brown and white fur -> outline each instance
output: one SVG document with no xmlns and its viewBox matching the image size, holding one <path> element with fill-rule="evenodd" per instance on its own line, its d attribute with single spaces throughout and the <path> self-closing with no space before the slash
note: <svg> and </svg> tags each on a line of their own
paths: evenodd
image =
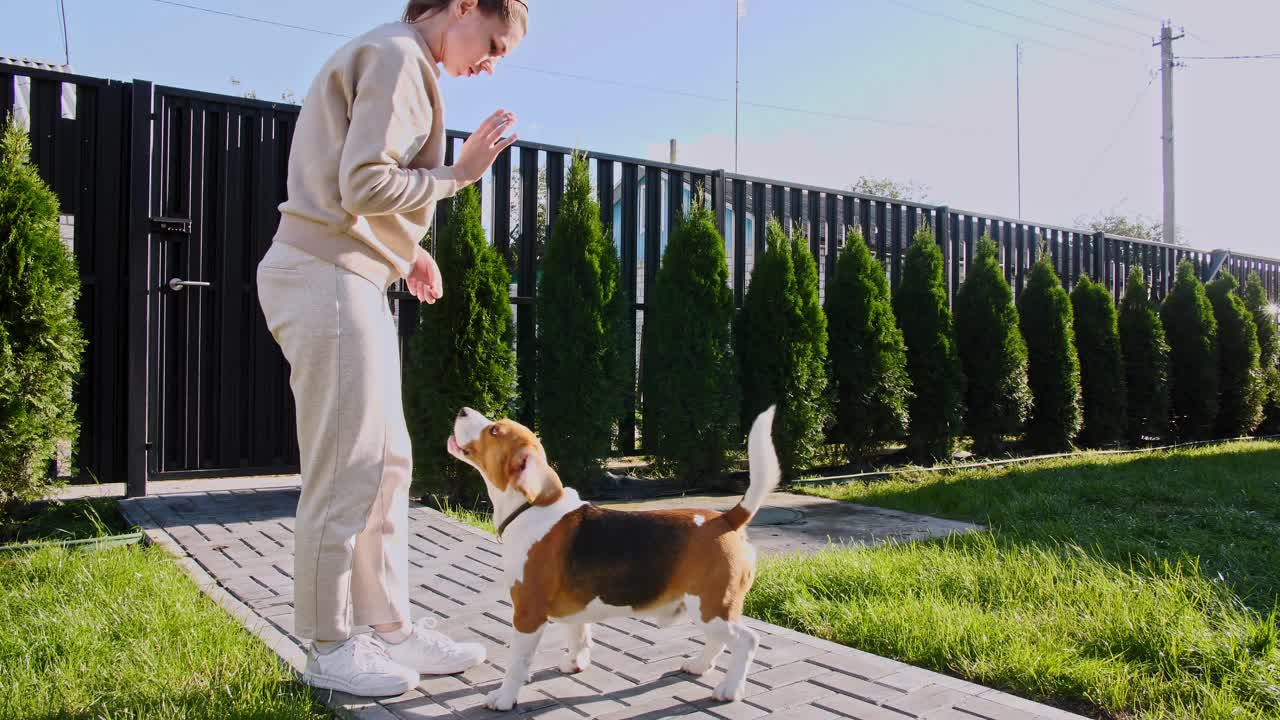
<svg viewBox="0 0 1280 720">
<path fill-rule="evenodd" d="M 743 601 L 755 578 L 756 553 L 744 529 L 780 480 L 780 468 L 770 432 L 775 409 L 771 407 L 755 420 L 748 439 L 750 486 L 742 502 L 724 514 L 708 510 L 629 512 L 598 508 L 582 501 L 575 490 L 563 487 L 536 435 L 513 420 L 492 421 L 466 407 L 459 414 L 447 446 L 451 454 L 479 470 L 494 507 L 494 525 L 499 525 L 527 502 L 533 506 L 515 518 L 502 533 L 504 576 L 513 602 L 515 635 L 503 684 L 485 702 L 490 709 L 510 710 L 531 673 L 530 664 L 547 624 L 553 619 L 567 628 L 567 651 L 559 669 L 566 673 L 580 672 L 590 667 L 591 623 L 622 617 L 646 617 L 668 626 L 686 618 L 700 624 L 705 634 L 704 650 L 684 664 L 683 671 L 701 676 L 710 670 L 723 650 L 730 649 L 733 661 L 712 697 L 728 703 L 742 698 L 748 669 L 758 645 L 758 636 L 742 622 Z"/>
</svg>

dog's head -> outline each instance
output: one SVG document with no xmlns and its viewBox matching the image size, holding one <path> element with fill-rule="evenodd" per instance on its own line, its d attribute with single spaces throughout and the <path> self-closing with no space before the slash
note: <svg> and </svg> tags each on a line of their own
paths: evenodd
<svg viewBox="0 0 1280 720">
<path fill-rule="evenodd" d="M 454 432 L 449 438 L 447 446 L 450 454 L 476 468 L 488 486 L 499 495 L 516 491 L 532 504 L 548 504 L 558 498 L 563 488 L 557 475 L 547 461 L 544 449 L 534 433 L 519 423 L 509 419 L 492 421 L 473 409 L 463 407 L 455 419 Z"/>
</svg>

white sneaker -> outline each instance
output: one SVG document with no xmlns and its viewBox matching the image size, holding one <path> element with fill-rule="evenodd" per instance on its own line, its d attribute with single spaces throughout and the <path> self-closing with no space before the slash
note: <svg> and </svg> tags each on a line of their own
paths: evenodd
<svg viewBox="0 0 1280 720">
<path fill-rule="evenodd" d="M 434 618 L 423 618 L 409 627 L 409 637 L 402 642 L 393 644 L 379 637 L 380 642 L 393 661 L 420 673 L 430 675 L 450 675 L 465 671 L 484 662 L 486 655 L 485 646 L 475 643 L 457 643 L 433 629 L 437 623 Z"/>
<path fill-rule="evenodd" d="M 355 636 L 329 653 L 321 654 L 312 649 L 308 654 L 307 666 L 301 678 L 304 683 L 313 687 L 334 690 L 364 697 L 388 697 L 400 695 L 415 687 L 419 681 L 418 672 L 395 662 L 389 657 L 382 644 L 365 634 Z"/>
</svg>

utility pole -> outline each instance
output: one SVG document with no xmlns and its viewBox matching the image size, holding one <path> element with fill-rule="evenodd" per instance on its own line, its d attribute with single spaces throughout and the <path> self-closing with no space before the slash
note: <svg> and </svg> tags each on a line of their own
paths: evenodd
<svg viewBox="0 0 1280 720">
<path fill-rule="evenodd" d="M 736 0 L 735 27 L 735 97 L 734 172 L 739 172 L 739 146 L 740 108 L 740 22 L 746 13 L 746 0 Z"/>
<path fill-rule="evenodd" d="M 1167 242 L 1173 242 L 1176 238 L 1175 202 L 1174 142 L 1173 101 L 1173 71 L 1176 65 L 1172 45 L 1173 41 L 1182 38 L 1185 34 L 1173 35 L 1172 26 L 1167 22 L 1162 25 L 1159 45 L 1161 49 L 1162 89 L 1162 137 L 1163 159 L 1163 214 L 1162 237 Z"/>
<path fill-rule="evenodd" d="M 1016 96 L 1017 170 L 1018 217 L 1020 221 L 1023 215 L 1022 206 L 1022 167 L 1021 150 L 1020 75 L 1020 69 L 1022 62 L 1022 55 L 1021 44 L 1015 46 L 1016 51 L 1015 64 Z"/>
</svg>

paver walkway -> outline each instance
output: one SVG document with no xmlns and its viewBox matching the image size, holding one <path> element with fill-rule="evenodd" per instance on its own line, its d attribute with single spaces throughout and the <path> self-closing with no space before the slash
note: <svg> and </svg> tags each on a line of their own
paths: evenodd
<svg viewBox="0 0 1280 720">
<path fill-rule="evenodd" d="M 427 678 L 407 695 L 374 703 L 339 694 L 325 694 L 327 703 L 344 716 L 382 720 L 440 718 L 538 717 L 551 719 L 684 717 L 741 720 L 770 716 L 799 720 L 846 717 L 873 720 L 936 718 L 940 720 L 1057 720 L 1080 717 L 989 689 L 757 621 L 749 622 L 761 635 L 761 646 L 749 677 L 746 700 L 728 706 L 710 701 L 710 690 L 719 681 L 720 669 L 696 679 L 678 671 L 684 658 L 699 651 L 700 632 L 690 624 L 660 629 L 646 622 L 628 619 L 596 626 L 592 669 L 572 677 L 556 670 L 563 647 L 562 633 L 550 629 L 534 662 L 534 681 L 523 689 L 517 711 L 507 714 L 485 710 L 482 699 L 500 683 L 510 633 L 510 602 L 500 590 L 500 548 L 490 536 L 425 507 L 414 506 L 411 515 L 411 597 L 414 617 L 435 616 L 451 638 L 479 641 L 488 647 L 491 662 L 458 676 Z M 238 480 L 155 487 L 161 494 L 120 503 L 128 519 L 145 530 L 150 540 L 174 553 L 201 587 L 299 672 L 305 657 L 292 628 L 292 530 L 298 494 L 296 479 L 275 479 L 273 488 Z"/>
<path fill-rule="evenodd" d="M 903 543 L 983 530 L 980 526 L 963 522 L 791 493 L 779 492 L 771 495 L 765 505 L 752 521 L 750 535 L 753 544 L 764 554 L 789 554 L 803 551 L 814 552 L 836 545 L 869 547 L 890 542 Z M 707 509 L 725 512 L 741 501 L 741 495 L 701 495 L 695 496 L 639 501 L 601 502 L 601 506 L 629 510 L 672 509 Z"/>
</svg>

